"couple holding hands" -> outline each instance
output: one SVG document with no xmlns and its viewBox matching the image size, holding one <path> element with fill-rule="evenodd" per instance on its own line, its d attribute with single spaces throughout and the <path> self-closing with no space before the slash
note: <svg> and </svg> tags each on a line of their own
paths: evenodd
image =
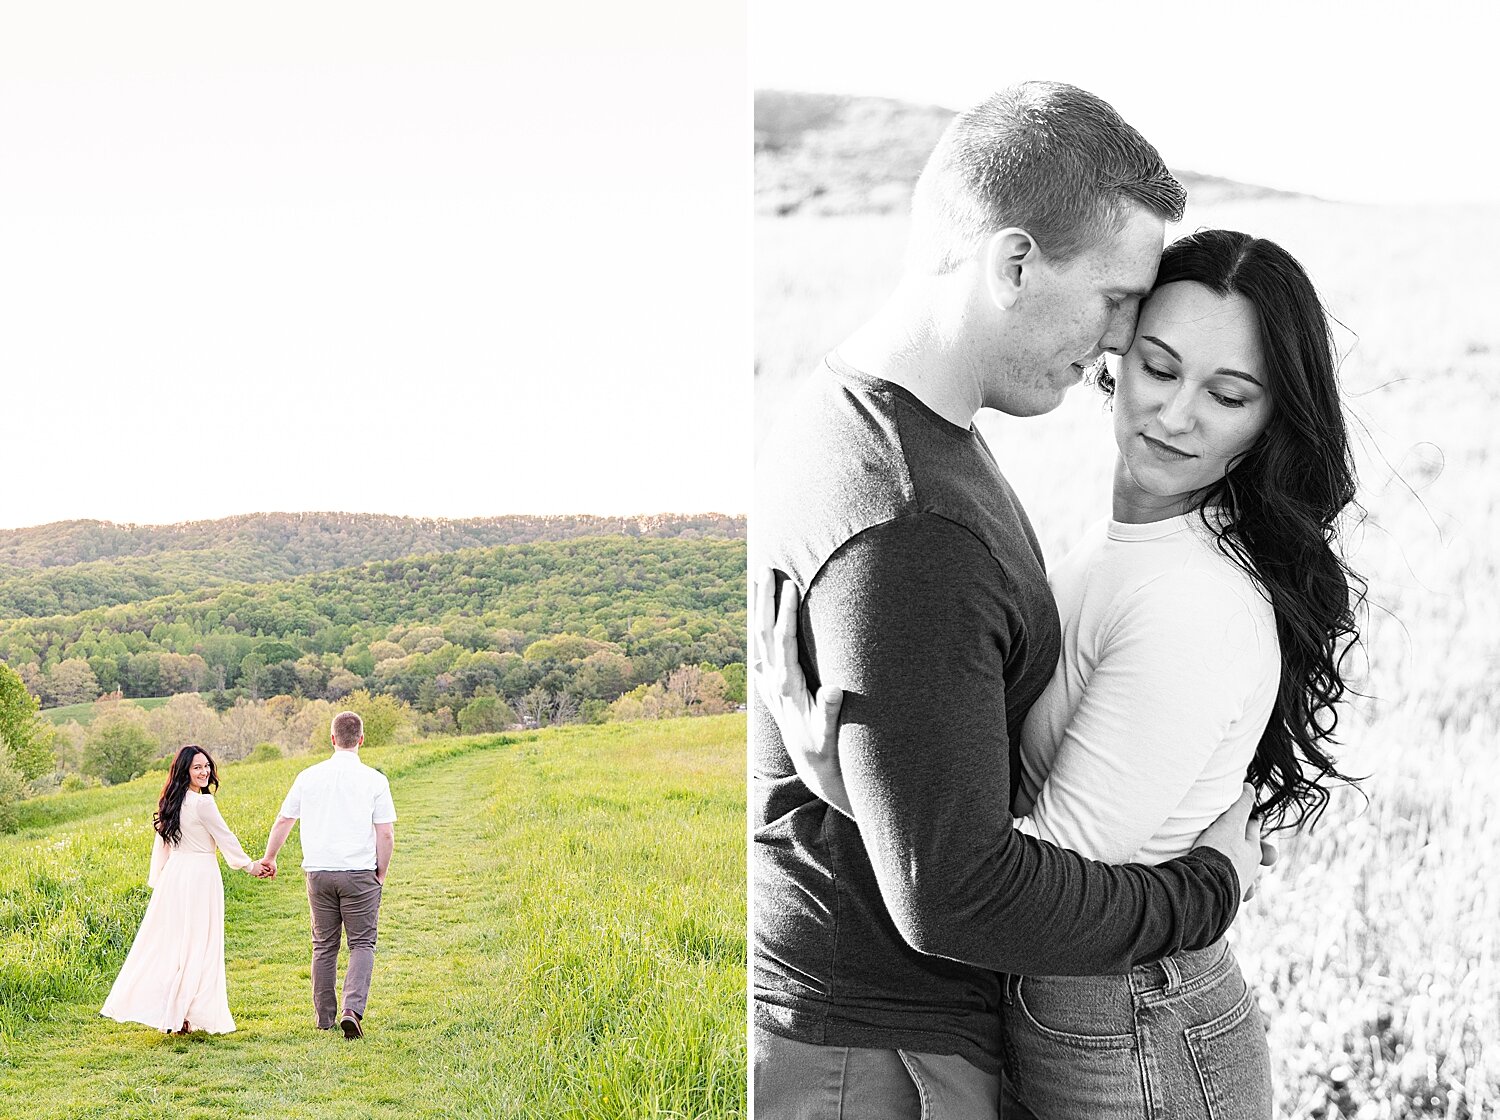
<svg viewBox="0 0 1500 1120">
<path fill-rule="evenodd" d="M 220 852 L 231 866 L 266 880 L 276 877 L 276 856 L 299 818 L 311 917 L 313 1001 L 318 1029 L 341 1029 L 347 1039 L 360 1038 L 375 954 L 379 905 L 393 847 L 396 815 L 387 778 L 357 757 L 364 738 L 360 715 L 346 711 L 334 717 L 331 727 L 332 757 L 299 773 L 284 800 L 261 859 L 252 861 L 224 820 L 211 793 L 219 784 L 213 760 L 201 746 L 186 745 L 176 753 L 154 817 L 155 836 L 148 883 L 153 893 L 133 944 L 100 1014 L 124 1022 L 137 1022 L 171 1033 L 228 1033 L 236 1030 L 227 999 L 224 947 L 224 891 L 217 857 Z M 340 1005 L 335 989 L 338 954 L 342 937 L 347 937 L 349 958 Z"/>
</svg>

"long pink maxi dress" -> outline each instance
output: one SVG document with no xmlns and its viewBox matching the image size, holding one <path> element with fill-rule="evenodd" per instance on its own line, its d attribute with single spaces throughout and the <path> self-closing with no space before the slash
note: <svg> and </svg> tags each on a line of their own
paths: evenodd
<svg viewBox="0 0 1500 1120">
<path fill-rule="evenodd" d="M 224 892 L 217 852 L 222 852 L 229 866 L 242 870 L 252 862 L 220 814 L 212 796 L 188 792 L 181 807 L 181 841 L 168 846 L 156 835 L 148 880 L 153 892 L 136 937 L 100 1014 L 124 1022 L 137 1022 L 168 1032 L 180 1030 L 186 1020 L 191 1030 L 226 1034 L 236 1029 L 227 1001 L 224 943 Z"/>
</svg>

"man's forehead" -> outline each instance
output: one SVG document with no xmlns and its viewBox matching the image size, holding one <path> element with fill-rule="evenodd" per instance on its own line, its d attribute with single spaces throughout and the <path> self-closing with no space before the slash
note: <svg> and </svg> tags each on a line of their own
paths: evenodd
<svg viewBox="0 0 1500 1120">
<path fill-rule="evenodd" d="M 1101 239 L 1097 258 L 1101 284 L 1123 294 L 1143 297 L 1151 291 L 1164 245 L 1165 221 L 1143 209 L 1135 208 L 1126 221 L 1111 235 Z"/>
</svg>

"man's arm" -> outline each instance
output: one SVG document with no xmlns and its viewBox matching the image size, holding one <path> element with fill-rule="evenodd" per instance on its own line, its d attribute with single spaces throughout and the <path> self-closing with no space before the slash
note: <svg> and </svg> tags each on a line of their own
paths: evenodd
<svg viewBox="0 0 1500 1120">
<path fill-rule="evenodd" d="M 297 823 L 297 818 L 293 817 L 279 816 L 268 837 L 266 848 L 261 860 L 270 875 L 274 877 L 276 870 L 276 856 L 288 837 L 292 828 Z"/>
<path fill-rule="evenodd" d="M 1009 745 L 1004 668 L 1020 623 L 1003 574 L 984 545 L 963 527 L 935 515 L 915 515 L 871 529 L 850 541 L 824 567 L 805 596 L 805 633 L 821 677 L 845 689 L 840 754 L 850 800 L 885 904 L 903 938 L 916 950 L 1004 971 L 1039 974 L 1122 974 L 1135 963 L 1210 944 L 1226 930 L 1238 908 L 1238 878 L 1230 861 L 1219 852 L 1203 850 L 1156 867 L 1100 864 L 1013 831 L 1009 811 Z"/>
<path fill-rule="evenodd" d="M 374 827 L 376 839 L 377 866 L 376 871 L 377 881 L 383 885 L 385 880 L 394 845 L 394 823 L 376 823 Z"/>
</svg>

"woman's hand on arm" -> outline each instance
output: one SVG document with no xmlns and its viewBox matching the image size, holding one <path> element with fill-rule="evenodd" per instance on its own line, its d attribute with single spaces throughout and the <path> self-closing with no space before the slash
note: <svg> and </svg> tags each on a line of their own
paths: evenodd
<svg viewBox="0 0 1500 1120">
<path fill-rule="evenodd" d="M 755 583 L 755 623 L 752 634 L 753 647 L 752 674 L 757 692 L 774 719 L 798 776 L 815 795 L 852 819 L 854 815 L 838 759 L 838 721 L 843 698 L 842 689 L 825 684 L 814 697 L 810 692 L 798 658 L 797 623 L 800 599 L 796 585 L 789 579 L 783 582 L 779 605 L 776 598 L 774 573 L 763 569 Z"/>
</svg>

